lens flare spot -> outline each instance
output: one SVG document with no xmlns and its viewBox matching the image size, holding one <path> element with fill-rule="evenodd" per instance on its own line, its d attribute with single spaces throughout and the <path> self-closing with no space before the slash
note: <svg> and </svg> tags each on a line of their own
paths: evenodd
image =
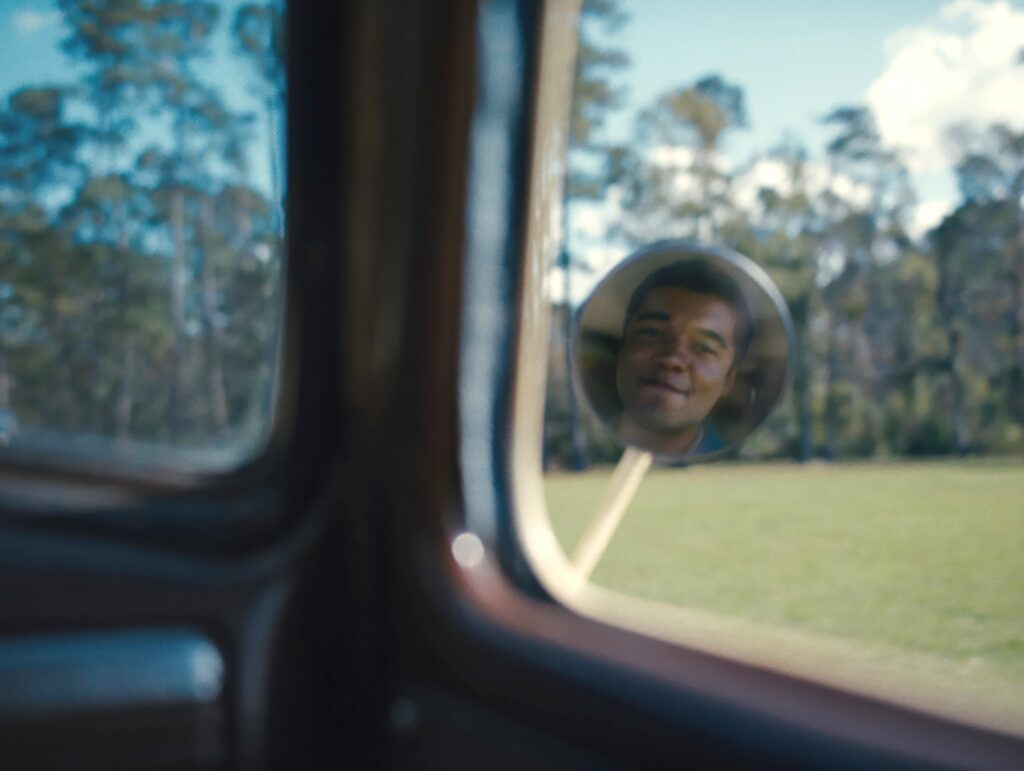
<svg viewBox="0 0 1024 771">
<path fill-rule="evenodd" d="M 456 561 L 465 568 L 473 568 L 480 564 L 484 558 L 485 550 L 482 542 L 476 535 L 469 533 L 462 533 L 455 538 L 452 543 L 452 554 Z"/>
</svg>

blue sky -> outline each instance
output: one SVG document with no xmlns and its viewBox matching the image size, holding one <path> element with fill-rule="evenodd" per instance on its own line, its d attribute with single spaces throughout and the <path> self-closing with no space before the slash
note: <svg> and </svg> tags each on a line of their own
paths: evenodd
<svg viewBox="0 0 1024 771">
<path fill-rule="evenodd" d="M 75 79 L 77 65 L 60 51 L 60 44 L 67 32 L 55 3 L 50 0 L 3 0 L 0 5 L 0 98 L 4 98 L 14 90 L 28 86 L 67 83 Z M 216 88 L 227 103 L 235 110 L 259 112 L 260 106 L 249 93 L 247 64 L 236 58 L 230 32 L 231 19 L 242 0 L 225 0 L 213 45 L 214 54 L 202 66 L 201 77 Z M 267 120 L 260 114 L 253 127 L 254 139 L 250 153 L 250 172 L 254 185 L 270 193 L 270 159 Z M 145 138 L 149 141 L 160 140 L 151 127 Z"/>
<path fill-rule="evenodd" d="M 905 150 L 921 202 L 920 227 L 933 224 L 952 204 L 955 194 L 944 136 L 949 124 L 969 118 L 985 124 L 1001 119 L 1024 130 L 1024 66 L 1008 67 L 1007 59 L 1024 45 L 1024 0 L 865 0 L 841 3 L 816 0 L 735 0 L 710 3 L 687 0 L 622 0 L 630 19 L 615 39 L 633 59 L 624 79 L 628 96 L 623 110 L 608 124 L 609 138 L 628 139 L 635 111 L 666 90 L 690 83 L 705 74 L 717 73 L 745 89 L 750 128 L 730 135 L 723 148 L 732 164 L 739 165 L 791 135 L 819 156 L 826 136 L 819 119 L 836 105 L 868 102 L 877 114 L 884 140 Z M 58 49 L 64 31 L 52 0 L 7 0 L 0 5 L 0 96 L 27 83 L 68 81 L 71 65 Z M 204 74 L 237 109 L 255 109 L 239 69 L 233 66 L 227 24 L 240 0 L 226 1 L 217 53 L 204 67 Z M 269 188 L 269 154 L 263 149 L 252 154 L 253 175 L 258 186 Z M 258 141 L 267 147 L 266 123 L 257 122 Z"/>
<path fill-rule="evenodd" d="M 614 142 L 629 141 L 636 112 L 668 90 L 687 86 L 712 72 L 743 88 L 750 127 L 725 136 L 722 164 L 740 172 L 732 189 L 737 203 L 762 184 L 772 184 L 770 163 L 752 161 L 785 139 L 795 139 L 810 152 L 816 186 L 826 185 L 830 172 L 822 162 L 828 134 L 820 119 L 839 105 L 865 104 L 873 110 L 884 144 L 899 151 L 911 175 L 918 203 L 908 212 L 907 227 L 913 236 L 921 236 L 957 205 L 949 127 L 965 121 L 983 127 L 999 121 L 1024 131 L 1024 65 L 1015 63 L 1024 44 L 1024 0 L 865 0 L 843 3 L 808 0 L 722 0 L 712 3 L 659 0 L 620 0 L 630 20 L 606 42 L 625 49 L 632 62 L 619 79 L 628 91 L 625 105 L 608 123 L 605 138 Z M 626 247 L 607 234 L 607 225 L 622 216 L 613 190 L 603 202 L 574 204 L 571 214 L 573 249 L 594 268 L 591 280 L 625 255 Z M 574 287 L 574 300 L 585 296 L 588 281 L 580 279 Z M 860 199 L 865 191 L 838 179 Z M 552 296 L 560 292 L 555 281 Z"/>
<path fill-rule="evenodd" d="M 717 73 L 744 88 L 751 130 L 734 134 L 729 147 L 737 156 L 770 146 L 790 131 L 813 145 L 820 145 L 823 135 L 817 121 L 835 105 L 863 101 L 868 87 L 886 68 L 885 40 L 901 29 L 923 24 L 943 6 L 942 0 L 882 0 L 840 3 L 817 0 L 786 0 L 706 3 L 665 0 L 627 0 L 623 5 L 631 19 L 620 31 L 621 42 L 633 61 L 627 78 L 629 97 L 626 112 L 648 102 L 667 89 L 690 82 L 707 73 Z M 629 118 L 624 114 L 613 127 L 620 134 L 628 129 Z"/>
<path fill-rule="evenodd" d="M 25 0 L 21 2 L 9 0 L 0 5 L 0 48 L 3 52 L 0 62 L 0 94 L 5 96 L 15 89 L 31 83 L 59 82 L 67 80 L 69 69 L 58 49 L 59 42 L 65 33 L 59 22 L 60 16 L 53 3 L 39 0 Z"/>
<path fill-rule="evenodd" d="M 947 129 L 963 120 L 982 126 L 1001 121 L 1024 131 L 1024 65 L 1014 64 L 1024 44 L 1024 0 L 865 0 L 841 3 L 810 0 L 736 0 L 708 3 L 661 0 L 621 0 L 630 20 L 612 37 L 598 38 L 624 49 L 632 62 L 620 78 L 628 96 L 622 110 L 608 121 L 606 136 L 611 141 L 627 141 L 637 111 L 668 90 L 688 85 L 712 72 L 743 88 L 750 127 L 726 136 L 722 149 L 730 166 L 739 167 L 790 137 L 821 159 L 828 134 L 820 119 L 838 105 L 866 104 L 873 109 L 884 143 L 901 151 L 916 189 L 918 205 L 912 214 L 911 229 L 918 234 L 937 223 L 957 200 Z"/>
</svg>

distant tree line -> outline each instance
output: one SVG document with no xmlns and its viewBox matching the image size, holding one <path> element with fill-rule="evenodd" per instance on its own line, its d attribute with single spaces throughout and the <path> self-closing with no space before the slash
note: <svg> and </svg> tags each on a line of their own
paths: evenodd
<svg viewBox="0 0 1024 771">
<path fill-rule="evenodd" d="M 771 418 L 744 448 L 745 456 L 799 459 L 982 453 L 1021 453 L 1024 443 L 1024 133 L 1006 125 L 957 127 L 949 132 L 959 190 L 958 205 L 921 239 L 907 232 L 915 200 L 901 154 L 883 144 L 869 108 L 859 105 L 838 106 L 823 119 L 831 134 L 820 162 L 795 140 L 761 154 L 747 166 L 729 172 L 719 160 L 723 138 L 748 124 L 743 89 L 714 73 L 663 95 L 638 114 L 634 139 L 626 145 L 601 147 L 601 175 L 591 175 L 591 189 L 569 188 L 568 206 L 615 192 L 619 212 L 608 224 L 608 237 L 630 248 L 673 236 L 727 245 L 753 258 L 776 280 L 788 303 L 796 326 L 797 350 L 790 392 Z M 563 300 L 554 303 L 544 454 L 549 466 L 579 467 L 570 440 L 574 433 L 585 437 L 588 462 L 610 462 L 620 450 L 585 411 L 574 417 L 567 405 L 566 329 L 571 307 Z M 602 91 L 589 85 L 576 98 Z M 559 267 L 574 265 L 564 256 Z"/>
<path fill-rule="evenodd" d="M 218 31 L 239 60 L 239 76 L 270 123 L 281 118 L 284 95 L 282 15 L 278 4 L 242 4 L 231 18 L 222 18 L 220 5 L 202 0 L 58 0 L 66 32 L 61 46 L 68 59 L 69 82 L 25 84 L 0 103 L 0 438 L 12 442 L 51 430 L 185 446 L 225 441 L 264 422 L 269 411 L 279 314 L 281 231 L 278 157 L 271 158 L 272 191 L 254 186 L 250 155 L 254 147 L 254 115 L 234 113 L 209 73 Z"/>
</svg>

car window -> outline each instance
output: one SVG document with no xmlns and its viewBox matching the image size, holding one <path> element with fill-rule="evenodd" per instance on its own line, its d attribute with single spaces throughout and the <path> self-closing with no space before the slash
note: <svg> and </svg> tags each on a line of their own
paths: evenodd
<svg viewBox="0 0 1024 771">
<path fill-rule="evenodd" d="M 776 668 L 977 721 L 1024 731 L 1024 340 L 1024 116 L 1014 95 L 1024 89 L 1024 10 L 1002 1 L 757 6 L 735 3 L 694 6 L 621 1 L 583 3 L 562 225 L 537 290 L 550 310 L 542 453 L 545 502 L 557 550 L 529 534 L 526 547 L 551 592 L 595 614 Z M 774 412 L 739 446 L 714 463 L 658 462 L 645 474 L 583 590 L 572 570 L 582 540 L 622 476 L 623 445 L 594 408 L 574 371 L 573 331 L 589 292 L 628 255 L 667 238 L 746 254 L 778 286 L 793 320 L 788 386 Z"/>
<path fill-rule="evenodd" d="M 282 305 L 284 67 L 281 2 L 145 2 L 110 4 L 61 0 L 5 6 L 0 12 L 0 45 L 6 53 L 0 79 L 0 443 L 11 451 L 71 455 L 93 460 L 205 470 L 230 469 L 259 451 L 270 428 Z"/>
</svg>

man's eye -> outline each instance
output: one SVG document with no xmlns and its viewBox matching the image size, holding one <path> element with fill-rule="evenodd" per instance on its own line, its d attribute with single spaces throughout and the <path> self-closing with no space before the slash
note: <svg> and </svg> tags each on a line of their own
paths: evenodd
<svg viewBox="0 0 1024 771">
<path fill-rule="evenodd" d="M 694 349 L 702 356 L 717 356 L 719 352 L 717 348 L 707 343 L 697 343 Z"/>
<path fill-rule="evenodd" d="M 641 327 L 636 330 L 635 336 L 650 339 L 656 339 L 660 338 L 661 334 L 660 330 L 652 327 Z"/>
</svg>

